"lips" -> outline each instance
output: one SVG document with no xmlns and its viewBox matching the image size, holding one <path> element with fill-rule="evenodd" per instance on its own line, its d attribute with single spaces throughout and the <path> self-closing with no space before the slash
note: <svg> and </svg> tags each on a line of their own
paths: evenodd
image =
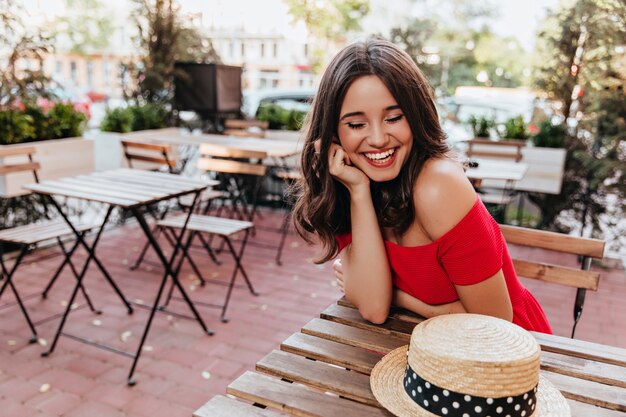
<svg viewBox="0 0 626 417">
<path fill-rule="evenodd" d="M 362 154 L 370 165 L 377 167 L 382 168 L 386 167 L 392 164 L 395 159 L 396 155 L 396 148 L 392 148 L 386 150 L 374 152 L 366 152 L 362 153 Z"/>
</svg>

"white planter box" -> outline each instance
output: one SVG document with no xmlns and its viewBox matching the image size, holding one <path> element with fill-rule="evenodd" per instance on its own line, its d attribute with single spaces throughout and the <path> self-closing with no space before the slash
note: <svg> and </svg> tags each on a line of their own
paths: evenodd
<svg viewBox="0 0 626 417">
<path fill-rule="evenodd" d="M 527 146 L 521 149 L 523 157 L 521 162 L 528 164 L 528 170 L 523 179 L 516 183 L 515 188 L 519 190 L 551 194 L 560 194 L 563 180 L 566 153 L 566 149 L 558 148 L 551 148 Z"/>
<path fill-rule="evenodd" d="M 520 162 L 528 165 L 528 169 L 523 179 L 515 183 L 514 187 L 516 190 L 552 194 L 559 194 L 561 190 L 565 164 L 566 150 L 561 148 L 551 148 L 528 146 L 521 147 L 522 157 Z M 502 188 L 506 186 L 505 182 L 500 180 L 485 180 L 481 185 L 485 187 Z M 513 163 L 511 159 L 502 159 Z"/>
<path fill-rule="evenodd" d="M 94 171 L 94 141 L 79 137 L 75 137 L 12 145 L 2 145 L 1 148 L 36 147 L 36 152 L 33 156 L 34 161 L 39 162 L 40 166 L 38 173 L 40 181 L 74 175 L 89 173 Z M 21 172 L 0 176 L 0 197 L 11 197 L 29 193 L 21 187 L 35 181 L 31 172 Z M 5 163 L 18 162 L 27 162 L 26 156 L 4 157 Z"/>
</svg>

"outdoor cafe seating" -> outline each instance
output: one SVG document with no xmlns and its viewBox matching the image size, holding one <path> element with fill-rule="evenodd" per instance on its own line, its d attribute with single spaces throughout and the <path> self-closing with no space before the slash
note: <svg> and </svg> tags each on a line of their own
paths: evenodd
<svg viewBox="0 0 626 417">
<path fill-rule="evenodd" d="M 41 296 L 45 298 L 67 264 L 74 275 L 78 280 L 78 272 L 71 259 L 72 255 L 79 245 L 79 240 L 75 240 L 71 248 L 67 250 L 63 241 L 73 235 L 73 230 L 61 219 L 52 219 L 48 204 L 43 199 L 44 216 L 45 220 L 37 223 L 14 227 L 0 231 L 0 274 L 3 280 L 0 290 L 0 298 L 6 289 L 10 288 L 32 334 L 30 343 L 37 342 L 37 333 L 35 325 L 59 317 L 57 316 L 48 317 L 38 323 L 33 323 L 20 296 L 15 283 L 15 276 L 25 256 L 37 249 L 38 244 L 55 239 L 63 256 L 63 260 L 43 291 Z M 35 182 L 39 182 L 38 171 L 40 167 L 39 162 L 34 162 L 35 147 L 23 147 L 25 148 L 5 149 L 0 149 L 0 160 L 7 158 L 20 158 L 25 160 L 5 162 L 0 166 L 0 175 L 5 175 L 9 173 L 30 172 Z M 19 252 L 10 269 L 5 263 L 4 258 L 4 244 L 19 246 Z M 93 222 L 75 221 L 74 228 L 81 238 L 88 232 L 98 226 Z M 82 283 L 79 288 L 89 307 L 93 312 L 97 311 Z"/>
</svg>

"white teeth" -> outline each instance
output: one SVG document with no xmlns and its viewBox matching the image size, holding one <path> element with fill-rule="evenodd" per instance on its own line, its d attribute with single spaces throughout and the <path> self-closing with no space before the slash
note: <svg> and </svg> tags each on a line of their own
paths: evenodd
<svg viewBox="0 0 626 417">
<path fill-rule="evenodd" d="M 395 148 L 384 152 L 378 153 L 364 153 L 364 154 L 368 159 L 373 160 L 382 160 L 387 158 L 392 155 L 395 151 Z"/>
</svg>

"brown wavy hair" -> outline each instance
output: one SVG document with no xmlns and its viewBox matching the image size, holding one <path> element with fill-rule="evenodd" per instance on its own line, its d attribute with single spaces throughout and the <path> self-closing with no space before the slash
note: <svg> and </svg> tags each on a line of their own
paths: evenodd
<svg viewBox="0 0 626 417">
<path fill-rule="evenodd" d="M 396 235 L 403 235 L 416 217 L 413 200 L 414 184 L 424 164 L 428 159 L 446 155 L 449 150 L 438 117 L 431 88 L 426 79 L 409 55 L 390 42 L 377 39 L 370 39 L 348 45 L 334 57 L 324 73 L 305 124 L 305 141 L 301 158 L 302 179 L 293 187 L 292 192 L 296 198 L 293 215 L 296 230 L 307 242 L 312 243 L 314 234 L 318 235 L 326 252 L 315 263 L 326 262 L 337 255 L 338 247 L 335 236 L 351 231 L 350 198 L 348 189 L 329 173 L 328 153 L 332 140 L 337 134 L 341 104 L 349 87 L 353 81 L 362 76 L 375 75 L 384 83 L 398 103 L 411 128 L 413 139 L 412 149 L 396 179 L 382 183 L 370 182 L 374 206 L 380 226 L 391 228 Z M 320 138 L 320 155 L 315 154 L 314 142 Z"/>
</svg>

